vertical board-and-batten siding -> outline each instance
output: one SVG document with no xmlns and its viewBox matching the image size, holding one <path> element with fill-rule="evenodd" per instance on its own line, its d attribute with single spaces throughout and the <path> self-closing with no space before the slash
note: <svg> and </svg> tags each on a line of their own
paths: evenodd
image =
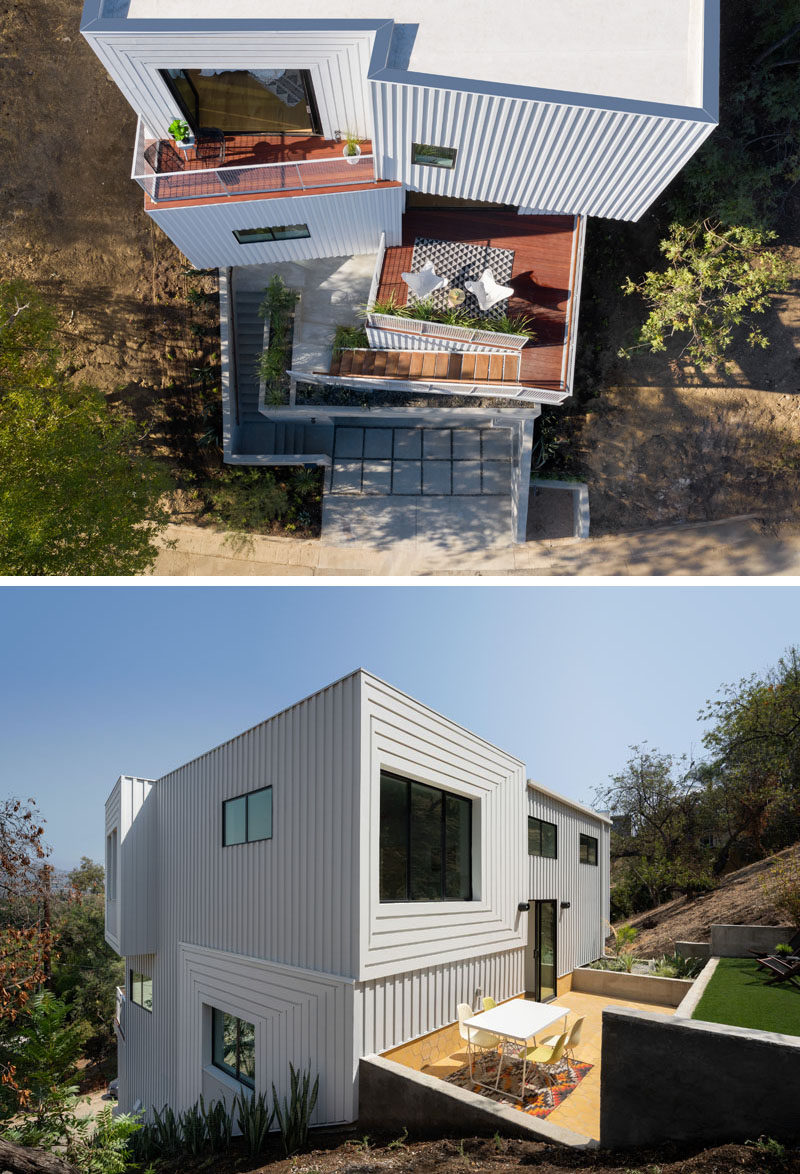
<svg viewBox="0 0 800 1174">
<path fill-rule="evenodd" d="M 557 859 L 528 855 L 528 886 L 526 900 L 555 900 L 557 904 L 557 972 L 560 977 L 602 955 L 608 914 L 608 882 L 609 822 L 559 799 L 529 782 L 527 796 L 527 814 L 555 824 L 557 828 Z M 581 863 L 579 853 L 581 832 L 598 839 L 598 866 Z M 567 910 L 559 907 L 561 901 L 569 901 L 570 906 Z M 533 927 L 533 911 L 529 917 Z"/>
<path fill-rule="evenodd" d="M 155 1006 L 151 1013 L 130 999 L 129 975 L 131 970 L 153 977 L 154 990 L 161 990 L 161 969 L 159 956 L 144 954 L 131 954 L 124 959 L 125 965 L 122 987 L 126 996 L 124 1019 L 124 1040 L 118 1042 L 119 1104 L 126 1110 L 130 1111 L 138 1099 L 146 1112 L 152 1106 L 160 1110 L 163 1105 L 169 1103 L 170 1089 L 163 1063 L 163 1046 L 159 1034 L 162 1029 L 163 1009 Z"/>
<path fill-rule="evenodd" d="M 520 831 L 525 819 L 525 779 L 523 763 L 467 730 L 374 677 L 364 673 L 362 700 L 361 827 L 360 952 L 358 978 L 366 980 L 469 959 L 522 946 L 525 931 L 516 905 L 524 898 L 523 840 Z M 379 896 L 380 773 L 382 769 L 471 799 L 473 816 L 473 901 L 381 903 Z"/>
<path fill-rule="evenodd" d="M 308 70 L 311 75 L 323 136 L 332 139 L 336 131 L 357 133 L 361 139 L 371 139 L 371 111 L 367 75 L 374 37 L 373 28 L 290 30 L 277 27 L 281 22 L 257 21 L 201 21 L 161 22 L 154 20 L 93 20 L 90 11 L 97 3 L 85 4 L 82 33 L 132 107 L 158 137 L 167 138 L 170 121 L 183 115 L 158 70 L 170 68 L 290 68 Z"/>
<path fill-rule="evenodd" d="M 120 819 L 118 908 L 119 912 L 118 948 L 121 954 L 151 954 L 157 949 L 158 941 L 159 850 L 157 804 L 152 781 L 124 775 L 120 780 Z"/>
<path fill-rule="evenodd" d="M 106 877 L 105 892 L 106 896 L 105 909 L 105 938 L 112 949 L 119 953 L 119 869 L 120 792 L 123 781 L 119 778 L 107 799 L 105 805 L 106 868 L 112 867 L 108 846 L 108 838 L 116 830 L 117 834 L 116 873 L 113 879 L 113 889 L 115 896 L 113 900 L 109 899 L 109 883 Z"/>
<path fill-rule="evenodd" d="M 562 94 L 560 101 L 509 97 L 460 89 L 438 88 L 433 78 L 430 85 L 373 81 L 373 144 L 381 178 L 400 180 L 412 190 L 512 205 L 542 213 L 565 213 L 637 220 L 712 131 L 716 123 L 701 110 L 652 107 L 652 111 L 616 108 L 613 100 L 588 98 L 581 106 L 581 95 Z M 412 141 L 457 148 L 458 154 L 453 170 L 417 165 L 411 163 Z"/>
<path fill-rule="evenodd" d="M 222 267 L 377 253 L 383 233 L 389 245 L 401 243 L 401 226 L 405 195 L 401 185 L 386 185 L 351 191 L 345 190 L 318 195 L 310 193 L 259 200 L 236 200 L 194 204 L 171 208 L 166 203 L 147 212 L 196 268 Z M 234 230 L 300 224 L 308 225 L 310 237 L 289 240 L 240 244 L 233 235 Z"/>
</svg>

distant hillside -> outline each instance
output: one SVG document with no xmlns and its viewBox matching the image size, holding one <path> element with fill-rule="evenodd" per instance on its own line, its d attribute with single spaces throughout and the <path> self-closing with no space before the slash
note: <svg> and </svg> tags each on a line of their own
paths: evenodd
<svg viewBox="0 0 800 1174">
<path fill-rule="evenodd" d="M 800 841 L 794 846 L 726 875 L 714 891 L 690 900 L 680 897 L 617 924 L 630 924 L 640 931 L 635 943 L 637 952 L 641 957 L 653 957 L 673 953 L 675 940 L 705 942 L 710 941 L 710 924 L 786 924 L 786 917 L 778 913 L 764 894 L 761 883 L 773 863 L 800 849 Z"/>
</svg>

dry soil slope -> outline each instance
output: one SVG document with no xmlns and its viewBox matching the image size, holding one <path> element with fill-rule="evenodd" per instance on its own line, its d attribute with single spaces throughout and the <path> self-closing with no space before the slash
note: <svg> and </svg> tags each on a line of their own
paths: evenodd
<svg viewBox="0 0 800 1174">
<path fill-rule="evenodd" d="M 764 892 L 762 885 L 765 875 L 775 861 L 786 857 L 800 848 L 799 843 L 790 848 L 733 872 L 724 877 L 719 888 L 712 892 L 691 900 L 681 897 L 633 917 L 627 922 L 638 929 L 637 952 L 643 956 L 650 957 L 673 952 L 676 940 L 703 942 L 710 940 L 710 925 L 715 924 L 783 924 L 786 919 L 778 913 Z"/>
</svg>

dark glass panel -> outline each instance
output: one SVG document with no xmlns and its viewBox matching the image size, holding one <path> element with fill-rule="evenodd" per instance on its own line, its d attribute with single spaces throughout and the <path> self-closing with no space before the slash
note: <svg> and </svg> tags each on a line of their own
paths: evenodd
<svg viewBox="0 0 800 1174">
<path fill-rule="evenodd" d="M 471 900 L 471 801 L 453 795 L 446 794 L 445 802 L 445 898 L 453 900 Z"/>
<path fill-rule="evenodd" d="M 253 841 L 270 838 L 272 834 L 272 790 L 270 788 L 251 793 L 247 797 L 248 806 L 247 825 L 247 841 Z"/>
<path fill-rule="evenodd" d="M 408 824 L 407 795 L 409 789 L 406 781 L 381 774 L 380 812 L 379 883 L 381 902 L 407 900 L 408 846 L 407 832 Z"/>
<path fill-rule="evenodd" d="M 442 874 L 442 811 L 443 793 L 427 786 L 411 782 L 411 817 L 410 892 L 411 900 L 441 900 L 443 895 Z"/>
<path fill-rule="evenodd" d="M 246 808 L 247 796 L 242 796 L 235 799 L 227 801 L 223 804 L 224 820 L 224 835 L 223 842 L 225 846 L 244 843 L 246 838 Z"/>
</svg>

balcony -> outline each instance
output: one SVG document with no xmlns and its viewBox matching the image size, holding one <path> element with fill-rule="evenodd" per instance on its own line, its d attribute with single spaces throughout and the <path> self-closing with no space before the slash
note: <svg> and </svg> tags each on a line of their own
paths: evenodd
<svg viewBox="0 0 800 1174">
<path fill-rule="evenodd" d="M 350 162 L 342 156 L 342 143 L 313 136 L 225 134 L 223 147 L 179 149 L 172 141 L 155 139 L 139 118 L 132 176 L 143 188 L 150 205 L 190 201 L 211 202 L 244 196 L 294 193 L 376 183 L 371 142 L 361 142 L 361 155 Z"/>
</svg>

